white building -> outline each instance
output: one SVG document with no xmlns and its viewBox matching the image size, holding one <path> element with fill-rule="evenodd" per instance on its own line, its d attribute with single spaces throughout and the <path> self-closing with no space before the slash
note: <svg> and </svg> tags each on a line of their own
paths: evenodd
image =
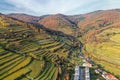
<svg viewBox="0 0 120 80">
<path fill-rule="evenodd" d="M 80 70 L 79 66 L 76 66 L 75 69 L 74 80 L 80 80 Z"/>
<path fill-rule="evenodd" d="M 85 80 L 90 80 L 90 76 L 89 69 L 88 67 L 85 67 Z"/>
</svg>

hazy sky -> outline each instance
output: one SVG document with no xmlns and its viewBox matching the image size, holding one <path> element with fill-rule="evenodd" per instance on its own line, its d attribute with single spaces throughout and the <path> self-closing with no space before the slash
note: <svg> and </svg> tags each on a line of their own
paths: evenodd
<svg viewBox="0 0 120 80">
<path fill-rule="evenodd" d="M 24 13 L 34 15 L 41 16 L 39 15 L 54 14 L 60 13 L 70 15 L 81 14 L 94 11 L 97 10 L 113 9 L 119 9 L 120 7 L 120 0 L 0 0 L 0 12 L 3 13 Z"/>
</svg>

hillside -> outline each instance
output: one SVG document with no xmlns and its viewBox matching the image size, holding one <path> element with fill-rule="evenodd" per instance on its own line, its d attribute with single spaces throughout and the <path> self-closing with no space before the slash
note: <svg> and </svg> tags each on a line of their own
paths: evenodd
<svg viewBox="0 0 120 80">
<path fill-rule="evenodd" d="M 59 31 L 61 31 L 67 34 L 71 34 L 72 35 L 73 28 L 76 27 L 75 24 L 71 23 L 73 22 L 71 21 L 67 18 L 67 16 L 61 14 L 57 14 L 55 15 L 51 15 L 44 18 L 39 21 L 39 23 L 43 25 L 47 28 Z"/>
<path fill-rule="evenodd" d="M 84 45 L 84 53 L 86 53 L 85 55 L 89 57 L 98 64 L 99 64 L 106 70 L 114 74 L 120 78 L 119 75 L 120 77 L 120 65 L 119 61 L 120 53 L 119 55 L 120 51 L 119 53 L 120 46 L 119 44 L 120 28 L 120 11 L 118 10 L 109 10 L 105 11 L 100 11 L 96 13 L 92 13 L 84 15 L 86 16 L 85 20 L 78 23 L 78 24 L 82 30 L 82 31 L 84 35 L 83 34 L 84 43 L 83 41 Z"/>
<path fill-rule="evenodd" d="M 25 14 L 9 14 L 8 16 L 19 20 L 26 21 L 24 22 L 36 23 L 40 24 L 49 29 L 60 31 L 65 32 L 63 33 L 72 35 L 74 27 L 77 27 L 76 24 L 79 20 L 78 18 L 82 16 L 78 16 L 72 17 L 74 16 L 68 16 L 61 14 L 51 15 L 47 15 L 38 17 L 32 16 Z"/>
<path fill-rule="evenodd" d="M 69 65 L 73 67 L 73 65 L 77 64 L 81 65 L 81 57 L 79 60 L 79 53 L 77 52 L 80 48 L 81 43 L 79 42 L 82 42 L 83 48 L 82 47 L 82 52 L 86 58 L 88 57 L 98 65 L 99 65 L 105 70 L 115 75 L 120 78 L 120 64 L 119 60 L 120 56 L 120 50 L 119 52 L 120 46 L 119 44 L 120 40 L 120 9 L 115 9 L 111 10 L 101 10 L 89 13 L 79 15 L 75 15 L 71 16 L 60 14 L 53 15 L 49 15 L 38 17 L 31 16 L 25 15 L 15 14 L 8 16 L 11 17 L 1 21 L 1 26 L 7 26 L 4 28 L 2 27 L 1 29 L 1 33 L 0 35 L 4 36 L 9 34 L 9 32 L 12 36 L 10 37 L 12 38 L 13 33 L 10 32 L 14 30 L 15 29 L 12 30 L 8 28 L 8 26 L 12 25 L 12 29 L 14 26 L 18 26 L 16 30 L 22 30 L 25 29 L 25 31 L 29 31 L 25 33 L 21 31 L 19 32 L 21 33 L 22 32 L 24 37 L 28 36 L 30 37 L 27 41 L 21 40 L 21 36 L 17 36 L 15 40 L 19 42 L 19 39 L 21 43 L 18 43 L 5 46 L 5 50 L 7 48 L 8 50 L 15 49 L 11 51 L 18 53 L 21 52 L 26 54 L 27 53 L 34 58 L 38 59 L 40 58 L 41 60 L 41 57 L 39 57 L 39 52 L 41 53 L 40 55 L 45 55 L 42 57 L 42 61 L 43 61 L 45 65 L 51 65 L 47 67 L 47 70 L 44 66 L 45 73 L 40 77 L 36 79 L 38 79 L 42 78 L 47 72 L 49 67 L 54 65 L 60 66 L 62 66 L 58 64 L 66 64 L 61 67 L 61 69 L 67 65 Z M 28 27 L 24 27 L 29 25 L 27 24 L 29 23 L 24 23 L 26 22 L 33 23 Z M 52 65 L 48 63 L 47 64 L 45 63 L 49 61 L 53 63 L 53 65 Z M 9 39 L 8 39 L 6 45 L 9 41 L 11 41 L 15 39 Z M 9 31 L 8 33 L 3 35 L 2 32 L 4 33 L 7 32 L 8 29 Z M 0 39 L 3 40 L 2 42 L 6 41 L 6 36 L 5 39 Z M 73 33 L 77 34 L 77 36 L 73 35 Z M 14 18 L 19 20 L 15 20 L 11 19 Z M 67 74 L 68 69 L 65 69 Z M 74 44 L 75 41 L 78 44 Z M 24 22 L 17 21 L 20 20 Z M 20 33 L 17 34 L 16 32 L 16 36 Z M 10 25 L 7 23 L 11 23 Z M 32 37 L 32 41 L 31 43 L 31 39 Z M 12 20 L 11 22 L 8 21 Z M 33 49 L 31 48 L 36 47 Z M 59 61 L 56 63 L 54 62 Z M 5 29 L 6 30 L 2 30 L 3 29 Z M 19 27 L 22 26 L 21 28 Z M 27 49 L 25 48 L 28 47 Z M 36 55 L 33 54 L 35 53 Z M 64 74 L 63 72 L 62 75 Z M 47 78 L 46 76 L 45 79 Z"/>
<path fill-rule="evenodd" d="M 85 31 L 86 34 L 88 31 L 93 29 L 94 30 L 99 30 L 101 28 L 106 27 L 115 23 L 118 23 L 120 19 L 120 10 L 104 10 L 106 11 L 102 10 L 104 11 L 100 10 L 102 11 L 97 11 L 90 13 L 89 13 L 82 15 L 86 18 L 85 19 L 79 22 L 78 25 L 81 30 L 81 31 Z"/>
<path fill-rule="evenodd" d="M 120 47 L 119 42 L 120 30 L 120 26 L 117 28 L 110 28 L 106 30 L 103 30 L 103 31 L 99 33 L 94 35 L 95 36 L 95 40 L 93 41 L 87 42 L 85 45 L 85 52 L 88 56 L 89 57 L 94 60 L 97 64 L 99 64 L 106 70 L 112 73 L 113 73 L 118 76 L 120 75 L 120 70 L 119 72 L 120 68 L 120 60 L 119 62 L 120 54 L 120 49 L 119 51 Z"/>
<path fill-rule="evenodd" d="M 64 32 L 64 33 L 72 35 L 74 27 L 79 27 L 81 32 L 83 33 L 85 32 L 86 34 L 89 30 L 90 29 L 95 29 L 93 30 L 99 29 L 103 27 L 107 27 L 109 25 L 119 22 L 120 16 L 120 10 L 118 9 L 114 9 L 112 10 L 101 10 L 89 13 L 78 15 L 68 16 L 70 15 L 57 14 L 53 15 L 49 15 L 38 17 L 25 14 L 10 14 L 7 16 L 13 17 L 13 18 L 27 22 L 36 23 L 36 22 L 43 25 L 44 27 L 54 30 L 56 30 Z"/>
<path fill-rule="evenodd" d="M 8 14 L 7 16 L 20 20 L 26 22 L 33 23 L 37 23 L 41 18 L 36 16 L 26 15 L 28 14 L 24 14 L 20 13 L 22 14 L 18 13 L 14 13 L 12 14 Z"/>
<path fill-rule="evenodd" d="M 18 20 L 8 17 L 4 15 L 0 15 L 0 80 L 34 80 L 54 80 L 59 79 L 61 80 L 67 78 L 71 79 L 73 75 L 73 67 L 76 63 L 77 65 L 77 60 L 75 63 L 74 56 L 72 56 L 77 54 L 75 52 L 78 48 L 78 46 L 73 46 L 73 44 L 71 36 L 62 34 L 62 35 L 56 33 L 62 33 L 55 31 L 47 30 L 41 26 L 42 27 L 38 26 L 40 27 L 30 24 L 26 23 L 27 22 L 22 22 Z"/>
</svg>

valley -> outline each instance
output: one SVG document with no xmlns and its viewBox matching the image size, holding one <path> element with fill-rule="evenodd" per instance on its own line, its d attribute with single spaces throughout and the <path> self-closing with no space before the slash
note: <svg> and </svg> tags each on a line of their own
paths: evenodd
<svg viewBox="0 0 120 80">
<path fill-rule="evenodd" d="M 119 80 L 120 78 L 120 23 L 120 10 L 115 9 L 113 10 L 102 10 L 84 14 L 71 16 L 60 14 L 41 16 L 42 17 L 33 16 L 25 14 L 10 14 L 6 15 L 4 14 L 0 14 L 0 80 L 75 80 L 75 70 L 76 66 L 78 66 L 80 71 L 80 78 L 83 80 L 83 75 L 85 80 L 108 80 L 103 77 L 105 75 L 111 75 L 117 79 L 113 79 L 115 80 Z M 90 76 L 86 78 L 85 75 Z"/>
</svg>

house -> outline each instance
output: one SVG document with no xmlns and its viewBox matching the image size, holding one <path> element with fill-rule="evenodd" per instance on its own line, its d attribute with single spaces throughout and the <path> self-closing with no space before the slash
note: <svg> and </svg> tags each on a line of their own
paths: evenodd
<svg viewBox="0 0 120 80">
<path fill-rule="evenodd" d="M 95 73 L 99 74 L 100 73 L 96 68 Z"/>
<path fill-rule="evenodd" d="M 87 67 L 92 67 L 92 64 L 88 63 L 89 62 L 84 62 L 82 65 L 82 66 Z"/>
<path fill-rule="evenodd" d="M 111 74 L 104 71 L 102 74 L 102 77 L 106 79 L 107 80 L 118 80 L 115 76 Z"/>
</svg>

